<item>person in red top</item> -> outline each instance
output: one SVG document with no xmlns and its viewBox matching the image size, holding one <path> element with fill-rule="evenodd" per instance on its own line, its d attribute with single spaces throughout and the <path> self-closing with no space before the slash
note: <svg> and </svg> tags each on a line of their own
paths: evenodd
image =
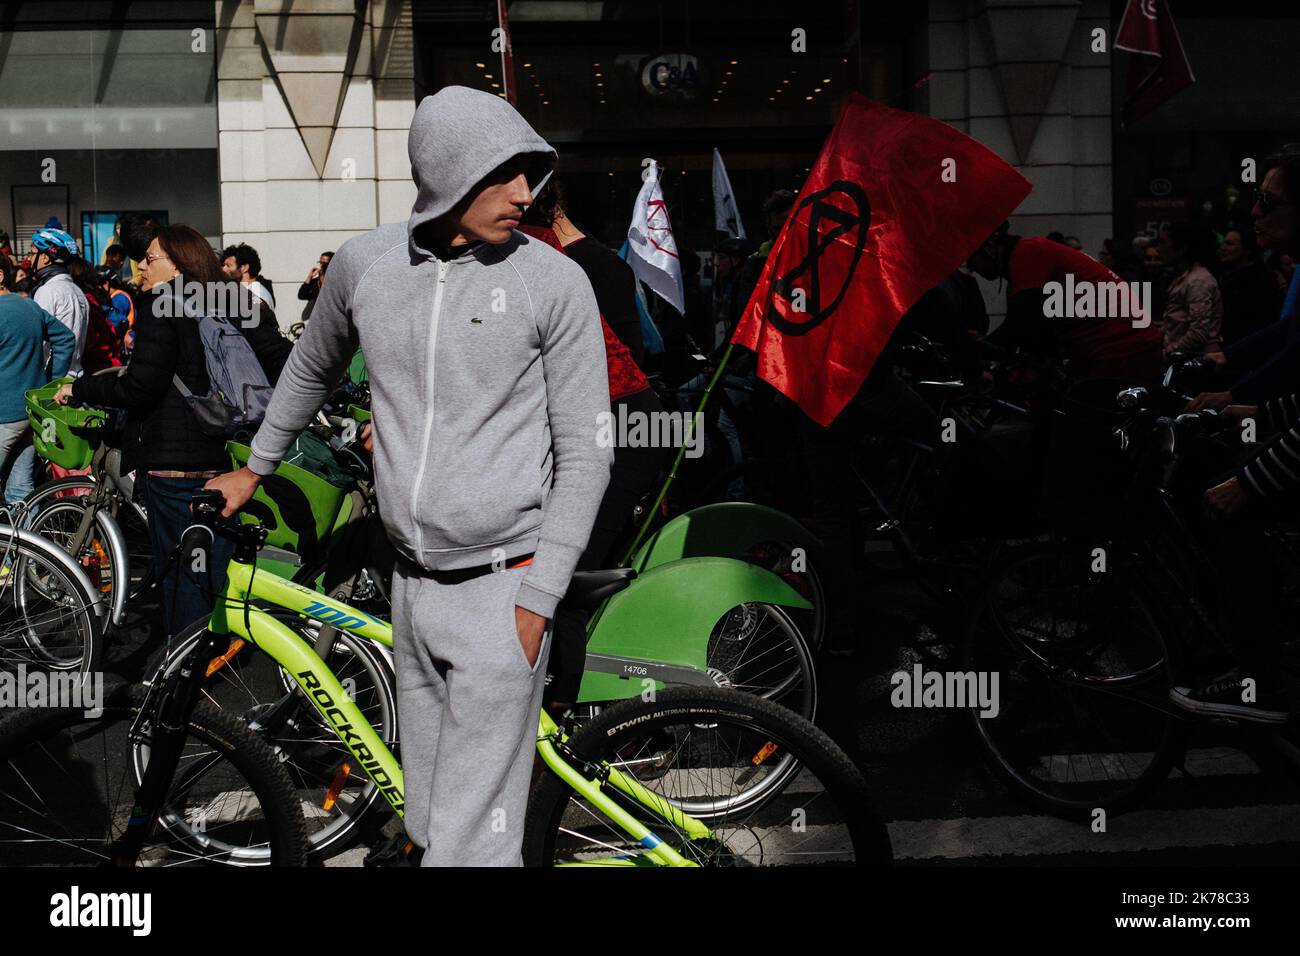
<svg viewBox="0 0 1300 956">
<path fill-rule="evenodd" d="M 93 266 L 80 257 L 72 257 L 68 264 L 69 273 L 86 297 L 89 308 L 86 336 L 82 354 L 82 370 L 88 375 L 110 368 L 121 367 L 121 341 L 109 318 L 111 307 L 106 293 Z"/>
<path fill-rule="evenodd" d="M 591 283 L 599 309 L 606 350 L 612 419 L 614 423 L 662 413 L 663 408 L 642 369 L 644 345 L 635 299 L 635 278 L 630 267 L 614 253 L 586 235 L 567 217 L 562 185 L 552 176 L 526 213 L 518 230 L 550 245 L 577 262 Z M 577 570 L 596 570 L 614 566 L 621 555 L 614 552 L 631 520 L 634 506 L 658 482 L 665 455 L 665 448 L 617 445 L 611 475 L 586 550 L 577 563 Z M 585 664 L 587 614 L 562 607 L 557 612 L 549 668 L 550 678 L 544 698 L 548 707 L 560 711 L 576 698 Z"/>
<path fill-rule="evenodd" d="M 1100 379 L 1149 380 L 1161 375 L 1163 333 L 1152 323 L 1149 296 L 1131 296 L 1129 287 L 1120 277 L 1084 253 L 1045 238 L 1012 236 L 1006 222 L 966 261 L 969 268 L 985 278 L 1008 280 L 1007 318 L 991 338 L 1023 347 L 1049 362 L 1068 358 L 1074 380 Z"/>
</svg>

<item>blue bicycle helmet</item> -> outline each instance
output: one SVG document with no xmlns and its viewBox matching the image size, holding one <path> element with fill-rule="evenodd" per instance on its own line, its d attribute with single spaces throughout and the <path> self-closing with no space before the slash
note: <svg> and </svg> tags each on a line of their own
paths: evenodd
<svg viewBox="0 0 1300 956">
<path fill-rule="evenodd" d="M 33 251 L 49 253 L 56 260 L 65 258 L 69 255 L 78 255 L 79 251 L 76 241 L 69 233 L 61 229 L 47 227 L 36 231 L 31 238 L 31 247 Z"/>
</svg>

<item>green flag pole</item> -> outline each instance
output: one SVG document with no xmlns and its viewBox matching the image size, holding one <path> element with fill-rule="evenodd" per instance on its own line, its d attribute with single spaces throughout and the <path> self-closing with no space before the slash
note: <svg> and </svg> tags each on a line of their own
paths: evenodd
<svg viewBox="0 0 1300 956">
<path fill-rule="evenodd" d="M 703 412 L 707 405 L 715 387 L 725 371 L 734 348 L 734 343 L 729 343 L 692 416 L 689 433 L 684 430 L 684 439 L 682 444 L 652 506 L 648 511 L 635 537 L 619 562 L 620 566 L 627 566 L 632 557 L 648 533 L 672 483 L 677 476 L 689 439 L 694 433 L 694 429 L 701 426 Z"/>
</svg>

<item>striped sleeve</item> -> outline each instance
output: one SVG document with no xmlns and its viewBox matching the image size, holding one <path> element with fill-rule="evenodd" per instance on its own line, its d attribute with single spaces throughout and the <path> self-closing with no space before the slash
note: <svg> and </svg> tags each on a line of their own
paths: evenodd
<svg viewBox="0 0 1300 956">
<path fill-rule="evenodd" d="M 1300 489 L 1300 426 L 1293 426 L 1262 447 L 1252 459 L 1242 467 L 1238 477 L 1246 491 L 1257 497 L 1277 497 L 1294 493 Z"/>
<path fill-rule="evenodd" d="M 1295 426 L 1300 423 L 1300 392 L 1268 400 L 1260 406 L 1260 416 L 1261 422 L 1268 430 L 1278 430 Z"/>
</svg>

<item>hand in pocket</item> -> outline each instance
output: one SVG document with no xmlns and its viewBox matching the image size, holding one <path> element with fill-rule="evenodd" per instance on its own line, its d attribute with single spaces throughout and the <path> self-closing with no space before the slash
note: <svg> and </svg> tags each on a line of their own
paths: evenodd
<svg viewBox="0 0 1300 956">
<path fill-rule="evenodd" d="M 522 649 L 530 667 L 535 667 L 547 622 L 547 618 L 520 606 L 516 605 L 514 609 L 517 635 Z"/>
</svg>

